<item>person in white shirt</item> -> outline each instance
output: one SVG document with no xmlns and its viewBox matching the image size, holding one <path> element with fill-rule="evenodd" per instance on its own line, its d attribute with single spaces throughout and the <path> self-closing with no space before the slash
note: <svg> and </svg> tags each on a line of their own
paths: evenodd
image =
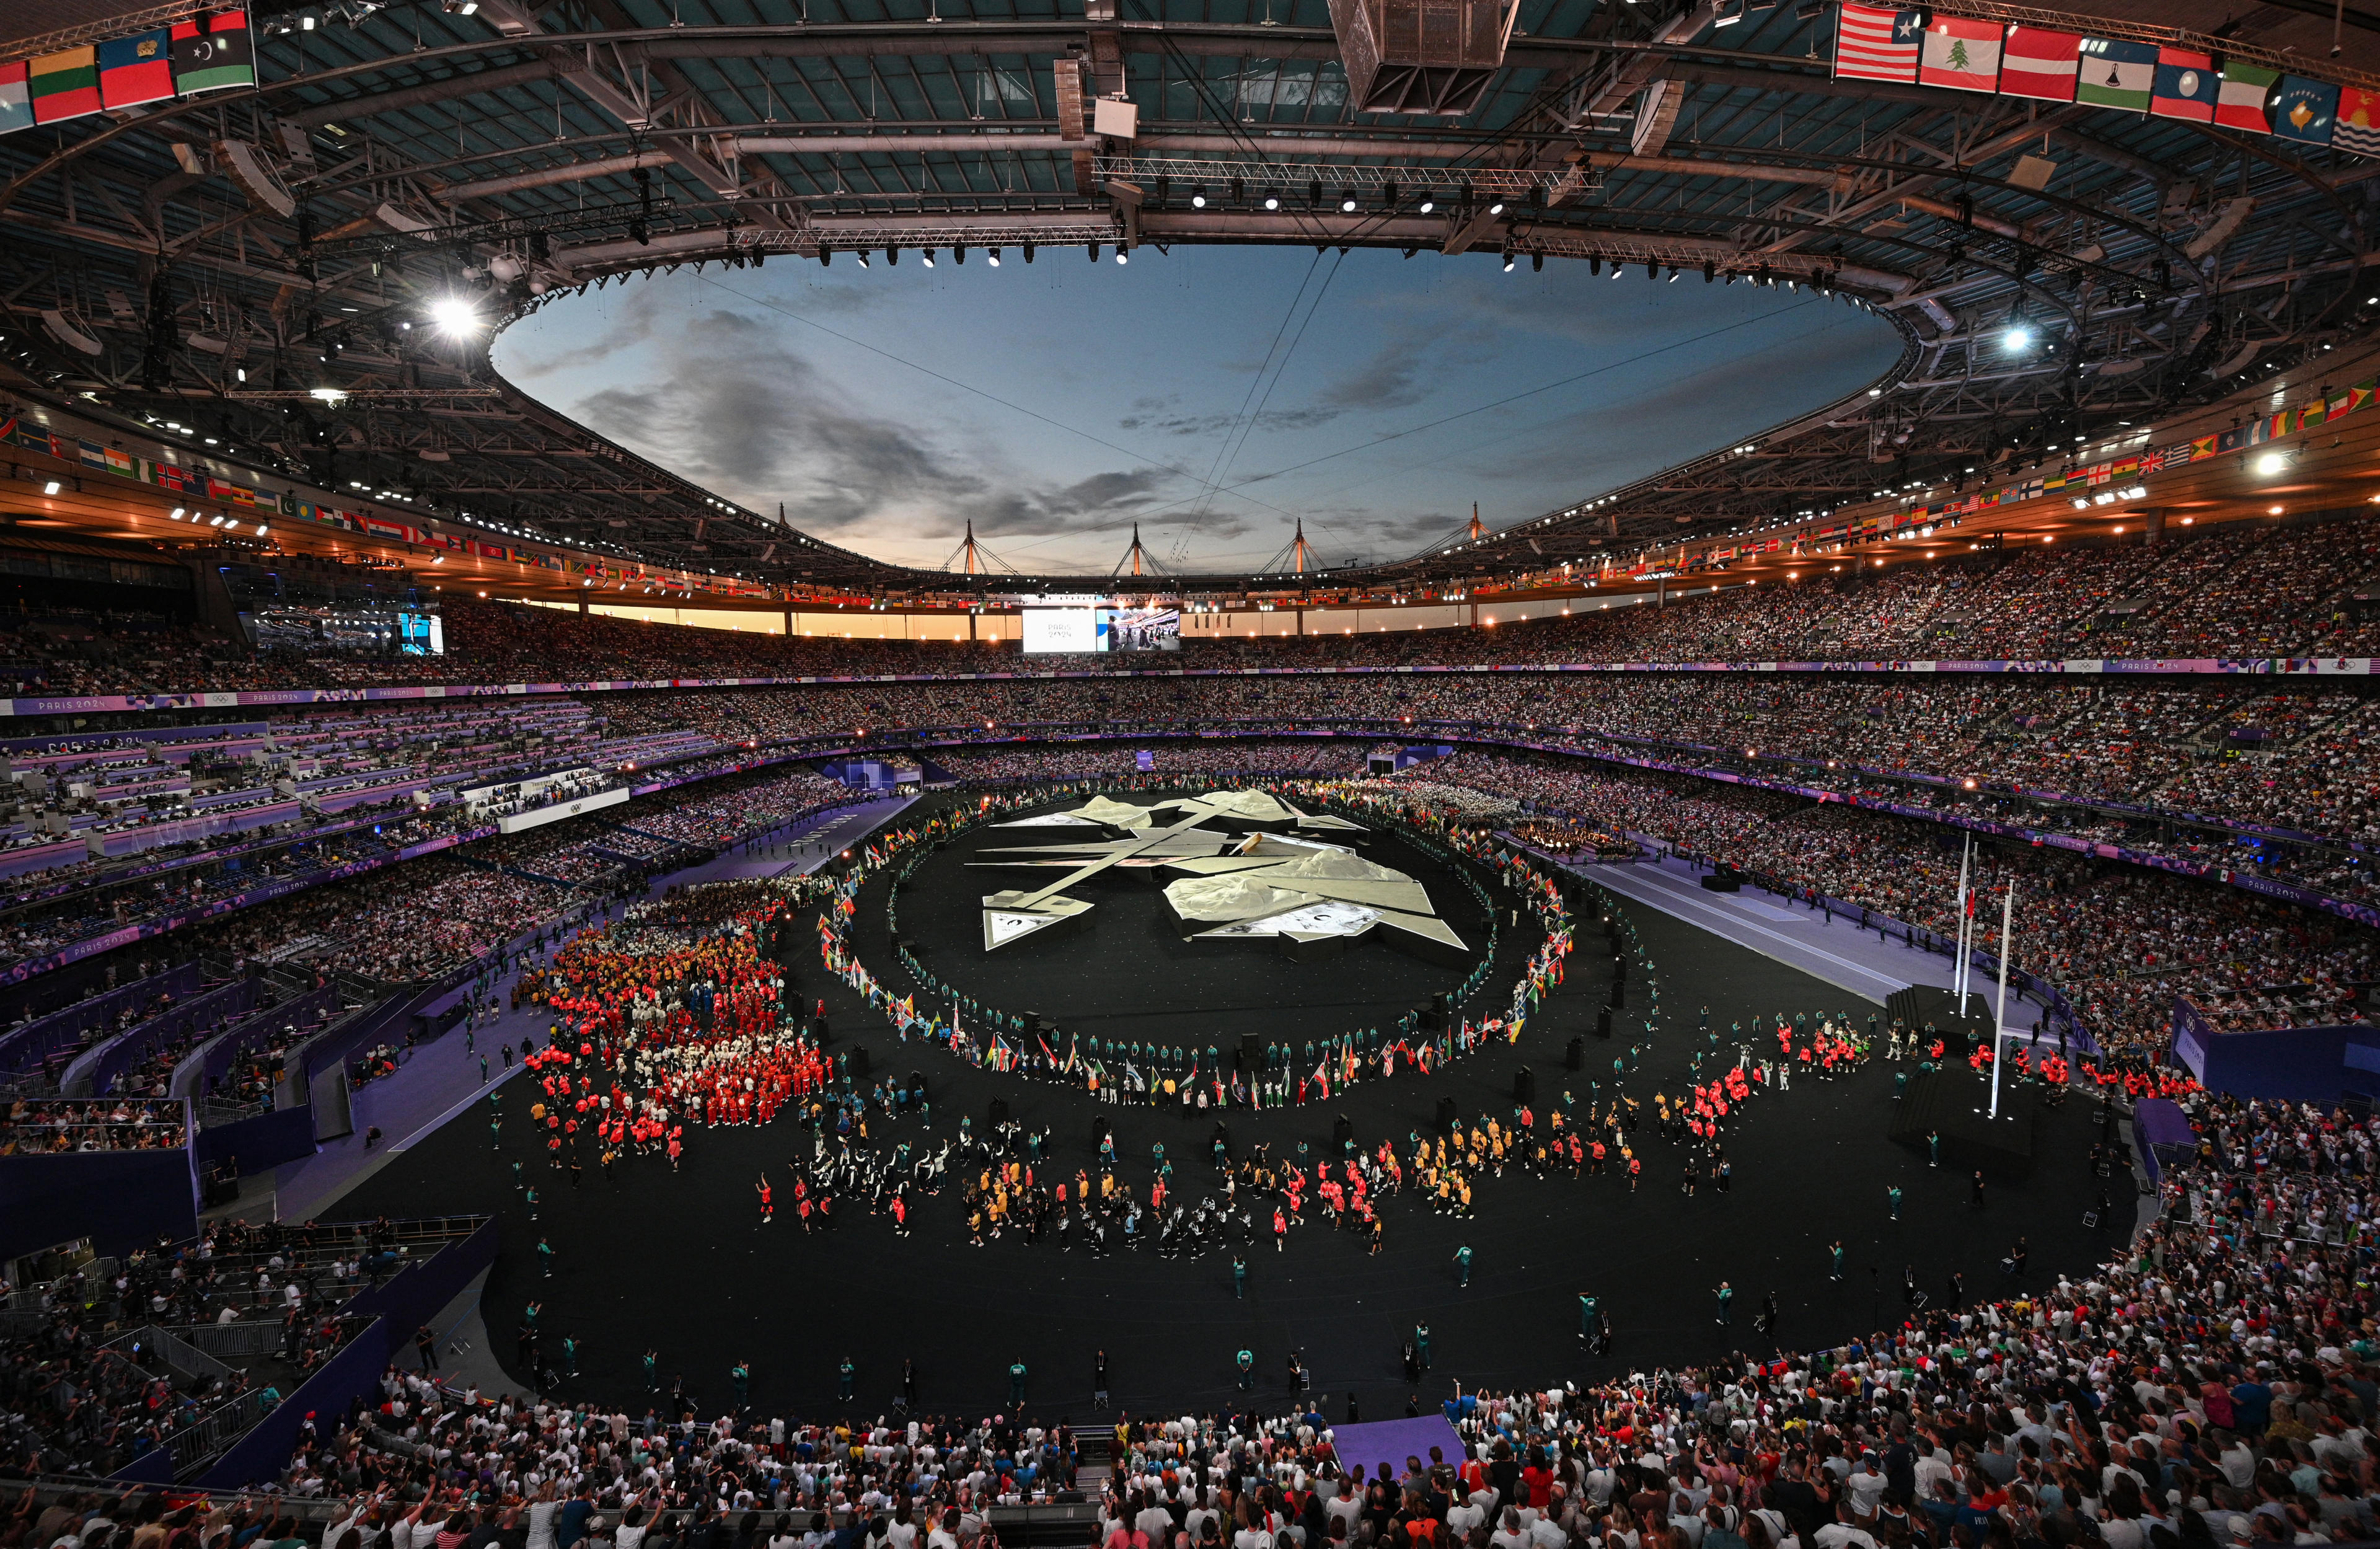
<svg viewBox="0 0 2380 1549">
<path fill-rule="evenodd" d="M 1529 1540 L 1518 1509 L 1507 1507 L 1503 1515 L 1500 1527 L 1489 1537 L 1490 1549 L 1527 1549 Z"/>
<path fill-rule="evenodd" d="M 1326 1515 L 1332 1520 L 1351 1524 L 1361 1513 L 1362 1503 L 1356 1494 L 1352 1480 L 1342 1477 L 1339 1482 L 1337 1494 L 1325 1505 Z M 1194 1543 L 1197 1536 L 1195 1524 L 1184 1523 L 1191 1528 Z M 1449 1526 L 1452 1527 L 1452 1512 L 1449 1513 Z"/>
<path fill-rule="evenodd" d="M 1853 1517 L 1861 1524 L 1872 1524 L 1876 1517 L 1879 1501 L 1889 1481 L 1881 1471 L 1876 1455 L 1870 1451 L 1863 1455 L 1860 1467 L 1852 1474 L 1847 1483 Z"/>
<path fill-rule="evenodd" d="M 1838 1520 L 1821 1527 L 1811 1538 L 1818 1549 L 1878 1549 L 1873 1536 L 1849 1520 L 1850 1503 L 1839 1500 L 1837 1509 Z"/>
</svg>

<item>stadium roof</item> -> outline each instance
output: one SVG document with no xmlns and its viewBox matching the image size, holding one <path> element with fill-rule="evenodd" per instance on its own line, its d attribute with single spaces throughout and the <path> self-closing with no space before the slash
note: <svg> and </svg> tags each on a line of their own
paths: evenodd
<svg viewBox="0 0 2380 1549">
<path fill-rule="evenodd" d="M 456 524 L 790 586 L 910 592 L 996 583 L 884 565 L 723 501 L 550 410 L 492 372 L 484 342 L 431 327 L 432 306 L 460 293 L 496 321 L 577 287 L 669 264 L 819 262 L 891 247 L 1103 248 L 1212 241 L 1503 252 L 1513 262 L 1588 262 L 1622 278 L 1815 287 L 1891 320 L 1905 349 L 1877 388 L 1621 490 L 1597 490 L 1469 549 L 1471 570 L 1518 570 L 1838 510 L 1893 491 L 1964 486 L 2216 398 L 2362 338 L 2380 309 L 2362 281 L 2379 164 L 2338 149 L 2132 109 L 1834 75 L 1838 7 L 1810 0 L 1462 0 L 1460 47 L 1415 65 L 1396 40 L 1419 0 L 334 0 L 252 10 L 260 83 L 0 134 L 0 385 L 92 420 Z M 2083 15 L 1963 0 L 1931 16 L 2086 33 L 2231 67 L 2380 91 L 2380 16 L 2300 0 L 2231 18 L 2209 0 L 2098 5 Z M 0 59 L 103 41 L 197 14 L 42 0 L 10 12 L 29 32 Z M 1417 581 L 1445 569 L 1437 545 L 1361 579 Z M 1249 578 L 1176 576 L 1185 590 Z"/>
</svg>

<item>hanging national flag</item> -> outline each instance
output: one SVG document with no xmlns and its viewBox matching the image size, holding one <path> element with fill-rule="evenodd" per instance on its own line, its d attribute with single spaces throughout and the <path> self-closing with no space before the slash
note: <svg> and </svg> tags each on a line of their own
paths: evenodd
<svg viewBox="0 0 2380 1549">
<path fill-rule="evenodd" d="M 1936 16 L 1925 30 L 1919 83 L 1936 87 L 1989 93 L 1997 91 L 2003 29 L 1999 22 L 1960 17 Z"/>
<path fill-rule="evenodd" d="M 1840 8 L 1834 73 L 1836 77 L 1912 83 L 1916 78 L 1925 18 L 1924 11 L 1866 6 L 1845 0 Z"/>
<path fill-rule="evenodd" d="M 2224 61 L 2219 73 L 2221 78 L 2214 122 L 2220 126 L 2262 134 L 2271 132 L 2265 111 L 2267 94 L 2279 79 L 2279 71 L 2237 60 Z"/>
<path fill-rule="evenodd" d="M 2359 87 L 2342 86 L 2337 109 L 2333 140 L 2334 148 L 2368 157 L 2380 157 L 2380 93 Z"/>
<path fill-rule="evenodd" d="M 102 110 L 95 47 L 87 45 L 35 57 L 29 61 L 30 93 L 36 123 L 50 124 L 93 114 Z"/>
<path fill-rule="evenodd" d="M 0 134 L 32 127 L 35 122 L 30 97 L 28 66 L 24 60 L 0 65 Z"/>
<path fill-rule="evenodd" d="M 2266 97 L 2266 117 L 2276 137 L 2311 145 L 2326 146 L 2332 142 L 2340 89 L 2336 84 L 2286 73 Z"/>
<path fill-rule="evenodd" d="M 2209 55 L 2162 45 L 2158 53 L 2150 112 L 2155 116 L 2204 123 L 2212 121 L 2220 81 Z"/>
<path fill-rule="evenodd" d="M 248 27 L 248 12 L 243 8 L 233 8 L 173 25 L 172 46 L 176 91 L 184 95 L 206 91 L 254 85 L 256 77 L 253 47 Z"/>
<path fill-rule="evenodd" d="M 175 95 L 170 31 L 162 28 L 104 42 L 97 46 L 101 94 L 104 107 L 114 110 L 167 99 Z"/>
<path fill-rule="evenodd" d="M 2155 79 L 2158 45 L 2124 41 L 2085 37 L 2080 49 L 2076 102 L 2089 104 L 2143 112 L 2149 108 Z"/>
<path fill-rule="evenodd" d="M 2078 56 L 2082 39 L 2080 34 L 2030 26 L 2010 26 L 2003 47 L 1998 91 L 2003 94 L 2069 103 L 2075 98 Z"/>
</svg>

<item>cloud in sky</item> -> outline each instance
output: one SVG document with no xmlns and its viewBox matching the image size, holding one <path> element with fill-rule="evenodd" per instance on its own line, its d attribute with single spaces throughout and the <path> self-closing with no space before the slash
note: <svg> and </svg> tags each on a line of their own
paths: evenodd
<svg viewBox="0 0 2380 1549">
<path fill-rule="evenodd" d="M 1571 264 L 1507 276 L 1491 255 L 1405 264 L 1388 253 L 1349 254 L 1310 319 L 1294 304 L 1311 256 L 1267 250 L 1175 248 L 1172 256 L 1129 266 L 904 267 L 818 280 L 794 271 L 659 276 L 552 305 L 497 341 L 499 369 L 596 430 L 729 497 L 844 545 L 907 563 L 939 565 L 968 525 L 1021 565 L 1106 570 L 1133 523 L 1176 566 L 1253 566 L 1282 546 L 1301 515 L 1345 547 L 1385 560 L 1445 535 L 1479 502 L 1491 526 L 1524 519 L 1681 461 L 1859 389 L 1896 357 L 1899 340 L 1880 320 L 1779 291 L 1603 281 Z"/>
</svg>

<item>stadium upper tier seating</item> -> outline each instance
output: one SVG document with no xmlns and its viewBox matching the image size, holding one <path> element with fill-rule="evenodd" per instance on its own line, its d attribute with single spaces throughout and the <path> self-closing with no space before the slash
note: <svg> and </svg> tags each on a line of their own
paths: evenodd
<svg viewBox="0 0 2380 1549">
<path fill-rule="evenodd" d="M 1796 581 L 1766 589 L 1730 588 L 1658 608 L 1613 607 L 1582 598 L 1571 616 L 1488 631 L 1433 630 L 1195 642 L 1200 665 L 1287 665 L 1938 658 L 2046 661 L 2073 657 L 2244 657 L 2368 655 L 2380 649 L 2380 616 L 2352 599 L 2380 570 L 2380 515 L 2358 515 L 2304 526 L 2240 521 L 2193 531 L 2169 528 L 2160 540 L 1983 549 L 1951 561 L 1866 570 L 1858 557 L 1815 555 Z M 980 669 L 977 647 L 801 638 L 712 629 L 685 640 L 632 621 L 487 603 L 455 592 L 445 601 L 447 654 L 442 658 L 250 657 L 183 633 L 92 628 L 70 642 L 23 633 L 0 637 L 0 692 L 62 695 L 435 682 L 578 681 L 687 677 L 929 672 Z M 1132 656 L 1105 656 L 1079 664 L 1121 672 L 1145 664 Z"/>
</svg>

